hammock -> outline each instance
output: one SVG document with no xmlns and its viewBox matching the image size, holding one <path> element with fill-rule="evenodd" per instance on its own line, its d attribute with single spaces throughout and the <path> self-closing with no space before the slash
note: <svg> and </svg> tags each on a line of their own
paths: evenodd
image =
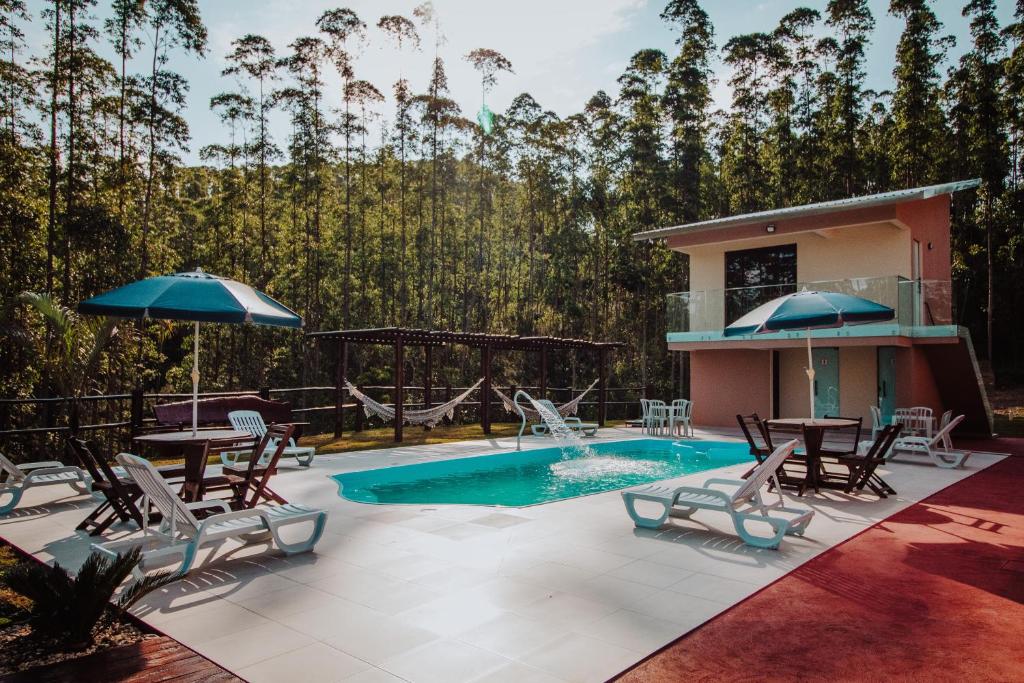
<svg viewBox="0 0 1024 683">
<path fill-rule="evenodd" d="M 597 379 L 580 394 L 568 402 L 557 407 L 557 411 L 561 417 L 565 417 L 576 414 L 580 402 L 594 387 L 598 383 Z M 497 389 L 492 389 L 502 402 L 506 411 L 510 413 L 515 413 L 519 411 L 513 400 Z M 540 415 L 535 409 L 519 406 L 523 411 L 528 419 L 532 421 L 540 421 Z"/>
<path fill-rule="evenodd" d="M 458 396 L 443 404 L 422 410 L 403 410 L 403 424 L 435 426 L 446 416 L 449 420 L 453 417 L 455 408 L 470 395 L 484 381 L 482 377 L 474 385 Z M 354 386 L 346 380 L 345 384 L 349 395 L 363 403 L 364 412 L 367 417 L 376 416 L 386 421 L 392 421 L 395 417 L 395 410 L 393 406 L 387 406 L 372 399 L 361 392 Z"/>
</svg>

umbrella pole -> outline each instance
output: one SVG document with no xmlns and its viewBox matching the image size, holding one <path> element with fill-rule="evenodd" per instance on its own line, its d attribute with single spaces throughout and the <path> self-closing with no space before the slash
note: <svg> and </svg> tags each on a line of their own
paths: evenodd
<svg viewBox="0 0 1024 683">
<path fill-rule="evenodd" d="M 807 361 L 808 363 L 806 371 L 809 383 L 809 397 L 810 417 L 814 419 L 814 383 L 815 371 L 813 365 L 813 361 L 811 341 L 811 331 L 808 327 L 806 336 L 807 344 Z"/>
<path fill-rule="evenodd" d="M 192 436 L 195 437 L 197 433 L 198 397 L 198 388 L 200 376 L 199 371 L 198 357 L 199 349 L 199 322 L 196 320 L 194 330 L 193 368 L 191 375 L 193 387 L 192 426 Z"/>
</svg>

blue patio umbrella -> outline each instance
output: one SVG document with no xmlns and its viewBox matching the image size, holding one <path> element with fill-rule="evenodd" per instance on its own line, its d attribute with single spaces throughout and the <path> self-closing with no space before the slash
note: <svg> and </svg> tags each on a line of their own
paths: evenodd
<svg viewBox="0 0 1024 683">
<path fill-rule="evenodd" d="M 127 318 L 145 318 L 189 321 L 195 323 L 192 379 L 193 383 L 193 434 L 196 434 L 199 375 L 199 322 L 248 323 L 280 327 L 301 328 L 303 319 L 293 311 L 265 294 L 239 282 L 207 273 L 198 268 L 196 271 L 146 278 L 98 295 L 80 303 L 78 309 L 80 313 Z"/>
<path fill-rule="evenodd" d="M 840 293 L 803 290 L 776 298 L 754 309 L 725 328 L 724 337 L 732 337 L 790 330 L 807 330 L 807 347 L 808 365 L 806 370 L 810 391 L 810 416 L 814 417 L 814 372 L 811 347 L 811 329 L 834 328 L 850 324 L 862 324 L 892 320 L 895 316 L 894 309 L 864 298 Z"/>
</svg>

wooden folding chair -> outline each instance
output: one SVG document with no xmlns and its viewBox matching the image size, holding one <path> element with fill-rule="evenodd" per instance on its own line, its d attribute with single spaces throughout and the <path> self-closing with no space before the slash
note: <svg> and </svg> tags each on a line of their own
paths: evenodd
<svg viewBox="0 0 1024 683">
<path fill-rule="evenodd" d="M 235 493 L 230 505 L 235 509 L 249 509 L 255 507 L 262 500 L 272 501 L 282 505 L 287 504 L 286 500 L 269 488 L 268 482 L 275 473 L 278 462 L 288 445 L 295 427 L 289 423 L 269 426 L 261 441 L 255 445 L 252 455 L 246 463 L 244 472 L 240 474 L 236 468 L 225 468 L 225 477 Z M 260 464 L 260 454 L 271 453 L 270 458 L 265 461 L 265 465 Z"/>
<path fill-rule="evenodd" d="M 898 437 L 902 427 L 898 425 L 885 425 L 866 452 L 838 458 L 838 463 L 847 468 L 846 485 L 844 491 L 848 493 L 868 487 L 879 497 L 884 498 L 897 493 L 876 471 L 877 467 L 886 461 L 885 457 L 894 442 Z"/>
</svg>

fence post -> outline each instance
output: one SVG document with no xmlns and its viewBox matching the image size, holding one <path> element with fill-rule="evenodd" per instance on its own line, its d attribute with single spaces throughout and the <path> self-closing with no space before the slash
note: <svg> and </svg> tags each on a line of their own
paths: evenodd
<svg viewBox="0 0 1024 683">
<path fill-rule="evenodd" d="M 340 438 L 343 432 L 344 422 L 344 383 L 347 372 L 347 343 L 344 339 L 339 342 L 339 352 L 336 369 L 335 394 L 335 415 L 334 438 Z"/>
<path fill-rule="evenodd" d="M 445 387 L 444 398 L 444 403 L 448 403 L 452 397 L 452 388 L 450 383 L 446 383 Z M 455 421 L 449 418 L 445 415 L 444 420 L 446 424 L 451 424 Z M 461 411 L 457 406 L 456 411 L 461 417 Z"/>
<path fill-rule="evenodd" d="M 136 387 L 131 391 L 130 408 L 130 432 L 133 437 L 139 432 L 143 422 L 144 393 L 142 387 Z"/>
<path fill-rule="evenodd" d="M 270 400 L 270 390 L 269 386 L 264 386 L 259 388 L 259 397 L 264 400 Z"/>
</svg>

